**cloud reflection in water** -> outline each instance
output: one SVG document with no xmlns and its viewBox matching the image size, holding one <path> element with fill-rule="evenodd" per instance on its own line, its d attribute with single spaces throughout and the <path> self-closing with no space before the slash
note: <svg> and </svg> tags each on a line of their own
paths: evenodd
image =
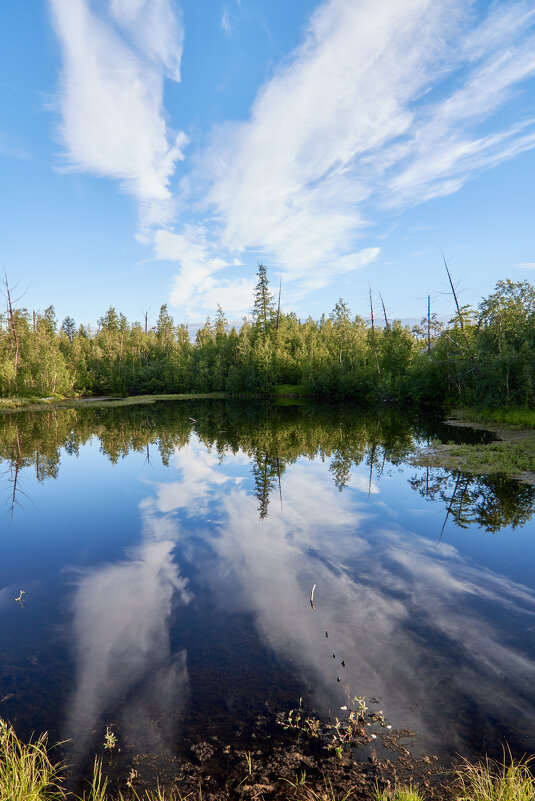
<svg viewBox="0 0 535 801">
<path fill-rule="evenodd" d="M 527 648 L 523 626 L 533 627 L 535 620 L 535 592 L 470 560 L 451 545 L 432 542 L 399 525 L 395 508 L 367 504 L 361 493 L 363 481 L 357 473 L 353 491 L 338 492 L 321 460 L 301 460 L 284 474 L 282 510 L 274 498 L 267 518 L 259 521 L 256 498 L 237 483 L 222 482 L 225 465 L 206 470 L 206 450 L 190 441 L 187 458 L 183 450 L 176 453 L 176 465 L 183 481 L 156 485 L 156 496 L 145 504 L 156 514 L 176 513 L 187 518 L 190 511 L 184 493 L 195 461 L 203 464 L 203 506 L 218 513 L 212 528 L 203 527 L 202 537 L 211 547 L 196 547 L 193 537 L 184 553 L 197 570 L 197 580 L 225 611 L 251 613 L 263 642 L 279 656 L 292 662 L 316 702 L 333 711 L 351 695 L 377 696 L 393 725 L 414 728 L 431 748 L 470 752 L 471 743 L 495 739 L 495 720 L 503 726 L 498 738 L 511 726 L 509 736 L 532 737 L 535 708 L 531 691 L 535 680 L 535 654 Z M 195 481 L 195 508 L 199 508 L 201 482 Z M 308 601 L 313 583 L 316 587 L 314 613 Z"/>
<path fill-rule="evenodd" d="M 191 599 L 186 580 L 181 578 L 172 554 L 178 535 L 177 524 L 173 521 L 144 516 L 143 542 L 132 550 L 127 560 L 92 570 L 79 578 L 73 599 L 74 609 L 73 635 L 77 672 L 75 689 L 70 703 L 66 729 L 68 737 L 72 737 L 81 754 L 86 748 L 92 731 L 100 724 L 105 726 L 110 720 L 102 720 L 102 715 L 113 715 L 119 722 L 125 739 L 139 750 L 164 752 L 170 744 L 179 711 L 187 696 L 188 678 L 185 653 L 171 654 L 169 622 L 174 601 L 188 603 Z"/>
<path fill-rule="evenodd" d="M 107 710 L 118 710 L 127 737 L 138 747 L 163 750 L 174 732 L 170 709 L 179 710 L 187 695 L 188 675 L 184 653 L 173 655 L 169 627 L 174 598 L 188 604 L 192 591 L 222 616 L 250 615 L 262 643 L 284 663 L 291 664 L 305 691 L 324 713 L 336 710 L 354 695 L 376 696 L 393 726 L 414 728 L 428 749 L 468 754 L 505 736 L 517 738 L 520 746 L 533 749 L 535 659 L 524 632 L 535 623 L 535 592 L 470 560 L 449 544 L 431 542 L 400 524 L 396 506 L 389 507 L 384 482 L 373 487 L 375 502 L 366 502 L 363 477 L 356 469 L 348 487 L 340 494 L 321 459 L 301 460 L 285 469 L 281 504 L 273 496 L 266 519 L 258 520 L 258 500 L 249 488 L 250 466 L 243 453 L 218 456 L 192 437 L 188 447 L 175 451 L 173 481 L 154 482 L 140 507 L 144 520 L 143 541 L 123 563 L 105 566 L 81 577 L 76 591 L 74 631 L 79 672 L 69 722 L 69 734 L 92 731 Z M 189 586 L 180 576 L 177 561 L 192 579 Z M 308 599 L 315 583 L 315 612 Z M 249 678 L 262 688 L 262 674 Z"/>
</svg>

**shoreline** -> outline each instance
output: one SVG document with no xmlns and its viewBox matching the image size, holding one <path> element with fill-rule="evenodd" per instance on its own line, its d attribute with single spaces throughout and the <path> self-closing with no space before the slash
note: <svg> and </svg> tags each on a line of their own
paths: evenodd
<svg viewBox="0 0 535 801">
<path fill-rule="evenodd" d="M 440 468 L 479 475 L 493 475 L 500 474 L 535 486 L 535 429 L 527 427 L 523 428 L 515 425 L 478 418 L 477 409 L 456 409 L 444 422 L 448 426 L 486 431 L 494 434 L 495 440 L 487 443 L 465 444 L 435 442 L 428 447 L 422 448 L 413 455 L 410 462 L 416 466 Z"/>
</svg>

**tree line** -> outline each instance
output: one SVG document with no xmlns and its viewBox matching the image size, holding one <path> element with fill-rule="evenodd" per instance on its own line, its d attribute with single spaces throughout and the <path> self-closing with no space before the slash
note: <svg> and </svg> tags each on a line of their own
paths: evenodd
<svg viewBox="0 0 535 801">
<path fill-rule="evenodd" d="M 0 317 L 0 397 L 38 397 L 112 394 L 119 395 L 199 392 L 224 392 L 230 394 L 269 394 L 279 385 L 299 385 L 301 393 L 318 398 L 351 398 L 361 403 L 402 400 L 416 404 L 442 407 L 454 403 L 500 407 L 533 403 L 535 372 L 535 288 L 528 282 L 501 281 L 476 309 L 459 305 L 452 286 L 457 311 L 447 325 L 430 312 L 413 329 L 388 319 L 383 303 L 384 324 L 376 322 L 371 291 L 369 321 L 355 315 L 341 298 L 328 316 L 300 321 L 294 312 L 282 312 L 279 298 L 271 291 L 265 265 L 258 268 L 252 315 L 244 319 L 238 330 L 230 326 L 220 306 L 213 321 L 209 317 L 192 342 L 186 325 L 176 325 L 164 303 L 154 327 L 149 330 L 139 322 L 131 323 L 112 306 L 99 320 L 96 333 L 86 329 L 68 316 L 58 325 L 53 305 L 33 315 L 13 301 L 7 279 L 4 283 L 5 311 Z"/>
</svg>

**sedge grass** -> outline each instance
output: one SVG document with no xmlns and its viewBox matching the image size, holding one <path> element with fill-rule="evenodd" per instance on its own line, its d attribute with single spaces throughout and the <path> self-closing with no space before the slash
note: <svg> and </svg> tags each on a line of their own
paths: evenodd
<svg viewBox="0 0 535 801">
<path fill-rule="evenodd" d="M 42 735 L 36 740 L 25 744 L 20 741 L 12 727 L 0 718 L 0 801 L 62 801 L 66 796 L 59 783 L 61 779 L 58 773 L 59 768 L 51 762 L 47 752 L 47 734 Z"/>
<path fill-rule="evenodd" d="M 509 764 L 496 762 L 488 759 L 476 764 L 465 762 L 457 772 L 460 793 L 457 797 L 457 801 L 535 801 L 535 781 L 530 769 L 531 759 L 515 760 L 510 759 Z"/>
<path fill-rule="evenodd" d="M 393 789 L 388 789 L 380 790 L 377 788 L 374 795 L 375 801 L 423 801 L 423 796 L 415 789 L 411 786 L 400 786 Z"/>
<path fill-rule="evenodd" d="M 130 784 L 126 795 L 119 791 L 112 796 L 109 792 L 107 779 L 103 774 L 101 760 L 95 759 L 92 778 L 87 789 L 81 797 L 66 792 L 61 785 L 60 766 L 52 762 L 47 751 L 47 738 L 46 734 L 26 744 L 21 742 L 12 727 L 0 718 L 0 801 L 186 801 L 192 797 L 193 792 L 183 796 L 178 789 L 164 790 L 159 787 L 154 790 L 146 789 L 140 792 Z M 535 801 L 535 780 L 531 772 L 532 758 L 494 762 L 488 758 L 478 763 L 464 762 L 456 772 L 456 801 Z M 354 786 L 339 794 L 334 789 L 329 779 L 325 778 L 323 787 L 310 787 L 304 773 L 295 782 L 284 780 L 293 787 L 297 801 L 348 801 L 355 792 Z M 420 792 L 411 786 L 400 786 L 380 790 L 377 786 L 373 795 L 375 801 L 425 801 Z M 248 753 L 247 767 L 252 771 L 251 757 Z M 199 788 L 199 801 L 203 798 Z"/>
</svg>

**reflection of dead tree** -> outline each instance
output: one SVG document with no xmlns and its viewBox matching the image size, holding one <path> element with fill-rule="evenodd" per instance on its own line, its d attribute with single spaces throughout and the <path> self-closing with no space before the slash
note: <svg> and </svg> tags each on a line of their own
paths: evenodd
<svg viewBox="0 0 535 801">
<path fill-rule="evenodd" d="M 455 521 L 457 525 L 463 528 L 467 528 L 467 523 L 463 521 L 462 515 L 463 513 L 463 503 L 466 496 L 468 487 L 471 479 L 470 474 L 465 477 L 464 485 L 461 490 L 459 503 L 457 508 L 455 511 Z M 454 505 L 456 500 L 460 482 L 463 474 L 459 472 L 456 475 L 456 481 L 451 499 L 447 508 L 446 515 L 440 534 L 439 543 L 442 539 L 446 524 L 451 513 L 454 509 Z"/>
<path fill-rule="evenodd" d="M 282 514 L 283 508 L 282 493 L 281 482 L 281 478 L 280 463 L 278 455 L 276 458 L 276 467 L 277 471 L 278 483 L 280 502 L 281 512 Z"/>
<path fill-rule="evenodd" d="M 9 467 L 3 474 L 4 476 L 8 474 L 8 480 L 12 485 L 9 502 L 10 514 L 11 519 L 13 519 L 15 505 L 20 503 L 17 498 L 21 495 L 28 497 L 23 491 L 20 486 L 20 478 L 21 472 L 24 462 L 22 451 L 22 445 L 19 432 L 17 430 L 16 438 L 16 442 L 10 462 Z"/>
<path fill-rule="evenodd" d="M 443 534 L 448 520 L 453 507 L 453 504 L 458 487 L 460 480 L 461 474 L 457 472 L 455 487 L 449 504 L 446 511 L 446 514 L 439 538 L 439 542 L 442 540 Z"/>
<path fill-rule="evenodd" d="M 377 446 L 377 442 L 379 434 L 379 429 L 380 423 L 378 418 L 377 422 L 375 435 L 373 439 L 371 450 L 370 461 L 370 471 L 369 475 L 368 496 L 367 496 L 369 501 L 372 489 L 373 475 L 373 469 L 375 461 L 375 455 Z M 383 460 L 383 465 L 381 469 L 381 474 L 384 467 L 384 458 Z"/>
</svg>

